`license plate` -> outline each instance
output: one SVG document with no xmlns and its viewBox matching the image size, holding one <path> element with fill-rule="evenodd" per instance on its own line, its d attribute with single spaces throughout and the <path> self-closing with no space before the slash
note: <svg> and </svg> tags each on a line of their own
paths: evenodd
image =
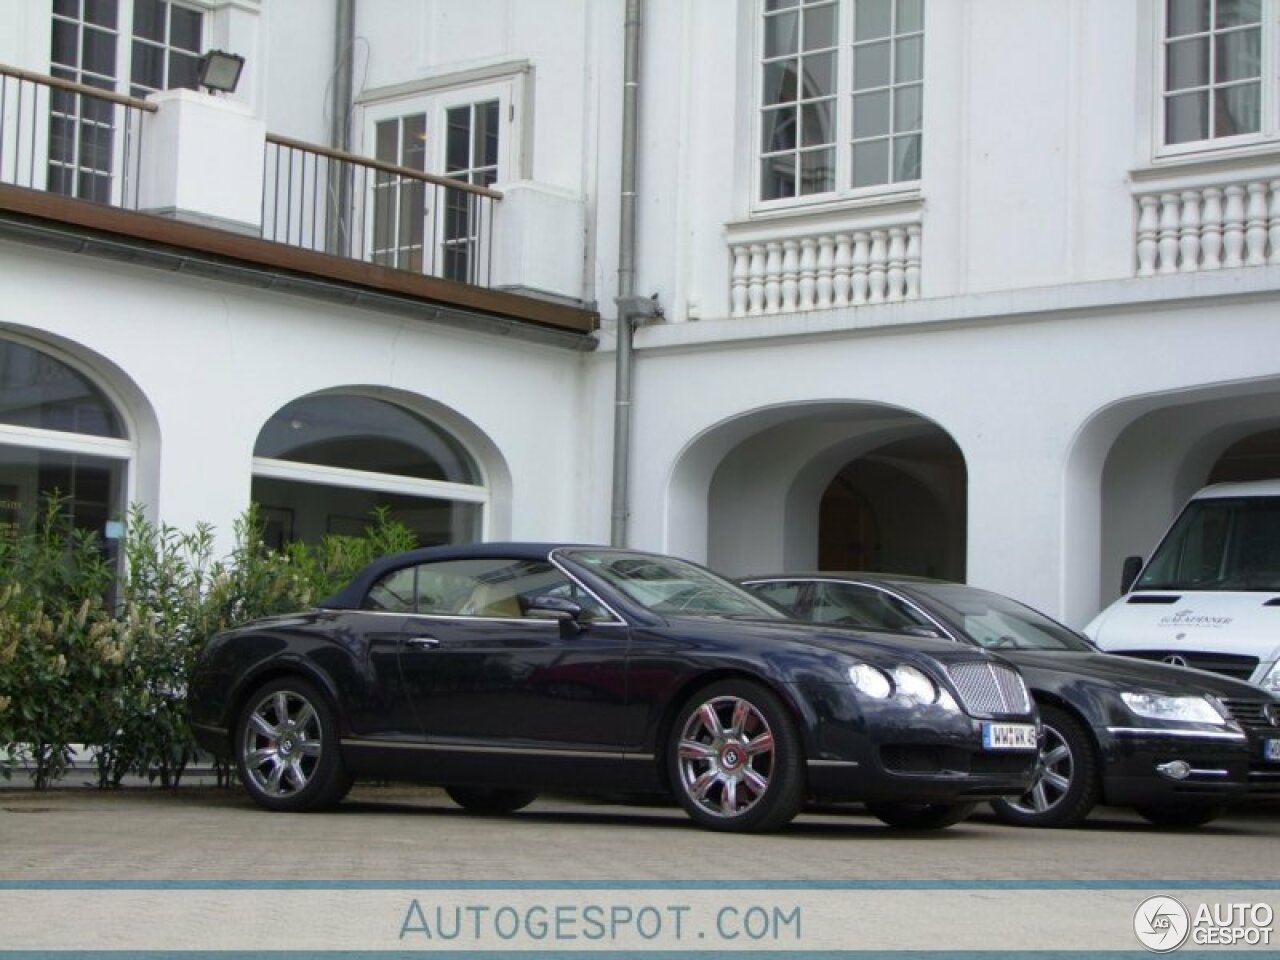
<svg viewBox="0 0 1280 960">
<path fill-rule="evenodd" d="M 1032 724 L 996 723 L 984 723 L 982 729 L 984 750 L 1033 750 L 1037 748 L 1036 727 Z"/>
<path fill-rule="evenodd" d="M 1280 739 L 1268 739 L 1263 742 L 1263 754 L 1265 760 L 1273 762 L 1280 762 Z"/>
</svg>

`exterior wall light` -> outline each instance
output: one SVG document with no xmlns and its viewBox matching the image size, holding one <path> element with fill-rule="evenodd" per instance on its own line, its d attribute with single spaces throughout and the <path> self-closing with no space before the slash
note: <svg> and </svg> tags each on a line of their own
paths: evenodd
<svg viewBox="0 0 1280 960">
<path fill-rule="evenodd" d="M 212 92 L 232 93 L 237 87 L 245 60 L 243 56 L 218 50 L 210 50 L 204 54 L 199 63 L 197 79 L 198 84 Z"/>
</svg>

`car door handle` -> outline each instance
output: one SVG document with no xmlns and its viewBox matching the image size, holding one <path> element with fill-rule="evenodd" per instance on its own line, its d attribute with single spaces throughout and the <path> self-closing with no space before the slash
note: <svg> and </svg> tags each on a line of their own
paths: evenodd
<svg viewBox="0 0 1280 960">
<path fill-rule="evenodd" d="M 417 649 L 429 649 L 439 647 L 439 640 L 431 636 L 419 636 L 406 640 L 406 646 Z"/>
</svg>

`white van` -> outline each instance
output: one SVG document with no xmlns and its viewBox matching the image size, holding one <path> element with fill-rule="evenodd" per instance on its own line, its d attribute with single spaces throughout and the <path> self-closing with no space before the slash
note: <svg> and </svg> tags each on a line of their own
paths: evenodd
<svg viewBox="0 0 1280 960">
<path fill-rule="evenodd" d="M 1280 696 L 1280 479 L 1260 482 L 1215 484 L 1198 492 L 1187 504 L 1146 563 L 1134 556 L 1125 561 L 1124 595 L 1085 626 L 1085 632 L 1102 650 L 1204 669 L 1248 680 Z"/>
</svg>

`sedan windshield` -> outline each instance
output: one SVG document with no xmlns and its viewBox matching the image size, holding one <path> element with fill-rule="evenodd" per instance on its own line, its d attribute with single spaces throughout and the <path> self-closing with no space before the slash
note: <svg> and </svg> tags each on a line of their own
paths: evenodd
<svg viewBox="0 0 1280 960">
<path fill-rule="evenodd" d="M 999 649 L 1093 651 L 1089 642 L 1066 627 L 1032 609 L 1000 595 L 962 585 L 929 583 L 914 585 L 913 589 L 927 598 L 972 640 L 981 646 Z"/>
<path fill-rule="evenodd" d="M 572 550 L 565 553 L 568 558 L 600 577 L 621 593 L 654 613 L 687 616 L 742 617 L 780 619 L 784 616 L 777 610 L 734 584 L 696 565 L 669 557 L 621 551 L 593 550 Z"/>
</svg>

